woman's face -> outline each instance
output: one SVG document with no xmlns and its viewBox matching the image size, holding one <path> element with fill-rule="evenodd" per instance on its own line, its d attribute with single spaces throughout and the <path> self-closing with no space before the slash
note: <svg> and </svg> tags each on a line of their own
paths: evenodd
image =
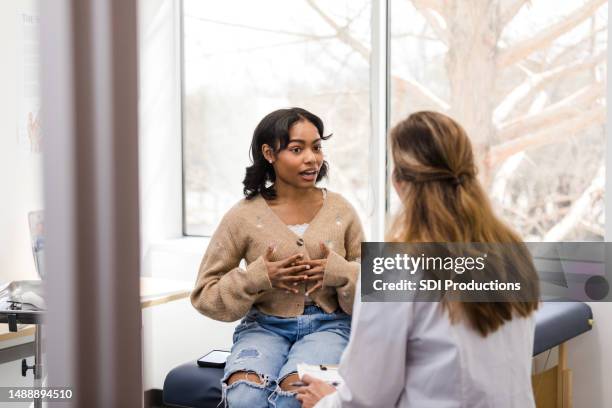
<svg viewBox="0 0 612 408">
<path fill-rule="evenodd" d="M 319 172 L 323 162 L 322 140 L 316 127 L 310 122 L 306 120 L 301 120 L 293 125 L 289 131 L 289 142 L 286 148 L 277 153 L 275 157 L 272 158 L 277 180 L 281 180 L 289 185 L 300 188 L 308 188 L 314 186 Z M 263 146 L 266 158 L 270 157 L 270 151 L 266 154 L 266 150 L 267 144 Z"/>
</svg>

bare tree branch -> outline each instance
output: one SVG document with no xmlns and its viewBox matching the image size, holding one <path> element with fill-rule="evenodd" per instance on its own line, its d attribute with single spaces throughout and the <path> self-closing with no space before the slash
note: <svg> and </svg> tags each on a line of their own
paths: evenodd
<svg viewBox="0 0 612 408">
<path fill-rule="evenodd" d="M 585 87 L 561 100 L 534 114 L 529 114 L 515 119 L 509 122 L 503 124 L 499 127 L 498 136 L 500 140 L 507 140 L 516 138 L 527 133 L 532 133 L 545 127 L 553 125 L 563 119 L 571 117 L 582 113 L 583 105 L 592 103 L 596 99 L 604 95 L 606 91 L 604 83 L 596 83 Z"/>
<path fill-rule="evenodd" d="M 445 16 L 446 5 L 444 0 L 412 0 L 413 5 L 418 9 L 429 9 L 433 10 L 443 17 Z"/>
<path fill-rule="evenodd" d="M 420 41 L 433 41 L 438 42 L 439 40 L 437 37 L 425 35 L 421 33 L 417 33 L 405 32 L 403 33 L 393 34 L 393 39 L 397 39 L 401 38 L 410 37 L 417 39 Z"/>
<path fill-rule="evenodd" d="M 450 109 L 450 105 L 446 102 L 431 92 L 431 91 L 421 84 L 409 78 L 403 78 L 396 75 L 392 75 L 391 79 L 395 88 L 398 93 L 407 95 L 416 102 L 418 102 L 419 107 L 425 109 L 431 109 L 445 112 Z"/>
<path fill-rule="evenodd" d="M 408 92 L 412 93 L 414 97 L 422 99 L 425 105 L 430 106 L 441 111 L 445 111 L 449 109 L 449 105 L 430 91 L 424 86 L 411 78 L 403 78 L 393 74 L 392 79 L 400 88 L 398 89 L 404 89 Z M 339 39 L 352 48 L 368 62 L 370 59 L 370 50 L 350 34 L 346 28 L 339 25 L 330 17 L 316 4 L 314 0 L 305 0 L 322 19 L 335 30 Z"/>
<path fill-rule="evenodd" d="M 492 180 L 491 191 L 492 196 L 496 198 L 500 203 L 504 203 L 504 198 L 509 181 L 517 169 L 521 164 L 525 156 L 524 151 L 510 157 L 502 164 Z"/>
<path fill-rule="evenodd" d="M 581 49 L 587 41 L 591 42 L 596 35 L 602 32 L 606 32 L 608 28 L 607 24 L 594 31 L 592 31 L 588 34 L 575 43 L 569 46 L 555 57 L 549 65 L 549 70 L 565 63 L 565 59 L 568 55 L 572 55 Z"/>
<path fill-rule="evenodd" d="M 362 44 L 349 33 L 347 27 L 342 27 L 338 24 L 330 17 L 316 4 L 314 0 L 307 0 L 307 2 L 313 9 L 329 26 L 333 28 L 337 35 L 339 39 L 351 47 L 363 57 L 367 60 L 369 60 L 370 54 L 370 50 Z"/>
<path fill-rule="evenodd" d="M 532 2 L 529 0 L 515 0 L 511 5 L 501 12 L 500 21 L 500 27 L 504 27 L 515 17 L 525 4 L 529 4 Z"/>
<path fill-rule="evenodd" d="M 535 34 L 533 37 L 522 41 L 504 50 L 498 55 L 497 60 L 498 67 L 502 68 L 509 66 L 526 57 L 535 51 L 544 47 L 563 34 L 569 31 L 591 16 L 599 7 L 607 2 L 607 0 L 590 0 L 578 9 L 563 17 L 557 22 Z"/>
<path fill-rule="evenodd" d="M 520 104 L 531 99 L 539 91 L 549 84 L 556 80 L 590 69 L 599 64 L 606 61 L 607 57 L 607 50 L 599 54 L 588 59 L 557 67 L 544 72 L 528 76 L 522 84 L 514 88 L 500 103 L 494 111 L 493 118 L 495 123 L 499 123 L 509 116 Z"/>
<path fill-rule="evenodd" d="M 490 169 L 494 168 L 509 157 L 519 152 L 529 149 L 560 141 L 561 139 L 569 137 L 591 126 L 605 123 L 606 119 L 606 106 L 598 106 L 585 113 L 562 121 L 553 126 L 538 132 L 514 139 L 492 147 L 489 152 L 485 161 Z"/>
<path fill-rule="evenodd" d="M 333 36 L 319 36 L 307 33 L 295 32 L 284 30 L 267 28 L 229 22 L 217 20 L 191 15 L 186 14 L 185 17 L 204 22 L 214 24 L 226 26 L 246 29 L 254 31 L 258 31 L 293 36 L 302 38 L 318 40 L 320 39 L 333 38 Z"/>
<path fill-rule="evenodd" d="M 565 217 L 552 228 L 548 232 L 543 238 L 543 242 L 554 242 L 561 241 L 573 230 L 575 226 L 579 224 L 584 216 L 592 206 L 595 200 L 601 197 L 603 193 L 605 172 L 603 166 L 601 166 L 596 176 L 580 197 L 573 203 Z"/>
<path fill-rule="evenodd" d="M 605 236 L 605 230 L 599 225 L 594 224 L 586 221 L 587 220 L 581 220 L 580 225 L 588 231 L 596 235 L 603 237 Z"/>
<path fill-rule="evenodd" d="M 430 8 L 426 8 L 419 5 L 420 2 L 417 1 L 413 3 L 415 7 L 419 12 L 426 20 L 431 28 L 432 28 L 438 39 L 448 46 L 449 42 L 449 34 L 448 30 L 441 25 L 438 19 L 431 10 Z"/>
</svg>

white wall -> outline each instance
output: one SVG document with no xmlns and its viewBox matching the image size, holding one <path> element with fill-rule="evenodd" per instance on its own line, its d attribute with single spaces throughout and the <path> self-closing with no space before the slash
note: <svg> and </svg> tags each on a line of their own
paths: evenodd
<svg viewBox="0 0 612 408">
<path fill-rule="evenodd" d="M 19 19 L 22 12 L 32 14 L 36 12 L 36 0 L 2 0 L 0 4 L 0 51 L 2 55 L 0 66 L 0 127 L 0 199 L 0 282 L 21 279 L 32 279 L 36 277 L 30 243 L 27 215 L 29 211 L 42 209 L 41 155 L 30 153 L 28 145 L 19 142 L 17 130 L 19 106 L 19 86 L 23 68 L 23 59 L 19 58 L 18 39 L 22 28 Z"/>
<path fill-rule="evenodd" d="M 592 331 L 569 341 L 569 366 L 573 369 L 574 387 L 574 407 L 612 407 L 612 345 L 612 303 L 590 303 L 594 317 L 594 325 Z M 609 125 L 612 121 L 612 112 L 608 110 L 607 118 L 606 169 L 606 181 L 605 192 L 606 214 L 605 235 L 607 243 L 612 241 L 612 135 Z M 611 102 L 612 90 L 612 73 L 608 68 L 607 95 L 607 102 Z M 608 29 L 608 44 L 612 44 L 612 31 Z M 607 67 L 612 66 L 612 58 L 608 53 Z M 608 7 L 608 20 L 612 15 L 612 8 Z"/>
<path fill-rule="evenodd" d="M 18 57 L 20 53 L 18 49 L 21 12 L 35 14 L 37 9 L 35 0 L 2 0 L 0 4 L 0 51 L 3 55 L 0 69 L 0 134 L 0 283 L 20 279 L 33 279 L 37 278 L 32 256 L 27 216 L 29 211 L 42 209 L 41 154 L 30 154 L 29 146 L 19 143 L 17 130 L 19 103 L 18 105 L 20 79 L 23 69 L 23 59 Z M 33 386 L 33 378 L 31 370 L 25 378 L 21 377 L 21 360 L 0 365 L 1 386 Z M 19 340 L 8 341 L 0 344 L 0 348 L 8 347 L 33 340 L 33 335 Z M 27 406 L 30 404 L 22 403 L 13 406 Z M 29 358 L 29 363 L 33 364 L 33 358 Z"/>
<path fill-rule="evenodd" d="M 140 73 L 140 131 L 141 225 L 142 275 L 181 280 L 194 284 L 199 264 L 207 243 L 206 239 L 182 238 L 182 172 L 180 118 L 180 13 L 178 0 L 141 0 L 139 9 Z M 201 315 L 192 306 L 187 299 L 143 310 L 144 389 L 162 388 L 165 375 L 175 366 L 190 361 L 194 361 L 211 349 L 230 347 L 234 324 L 216 322 Z"/>
<path fill-rule="evenodd" d="M 573 371 L 573 390 L 575 407 L 612 407 L 612 401 L 612 354 L 612 305 L 608 303 L 590 303 L 594 316 L 594 325 L 591 331 L 569 341 L 568 346 L 568 365 Z"/>
</svg>

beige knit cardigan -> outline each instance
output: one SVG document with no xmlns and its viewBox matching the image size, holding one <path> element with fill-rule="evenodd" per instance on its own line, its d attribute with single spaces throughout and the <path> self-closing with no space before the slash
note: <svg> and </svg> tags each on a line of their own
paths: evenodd
<svg viewBox="0 0 612 408">
<path fill-rule="evenodd" d="M 339 308 L 350 314 L 352 310 L 356 282 L 360 269 L 359 261 L 363 231 L 359 218 L 350 203 L 339 194 L 329 192 L 321 208 L 309 224 L 302 238 L 295 234 L 272 210 L 260 195 L 250 200 L 243 199 L 227 212 L 212 237 L 201 263 L 196 283 L 190 298 L 193 306 L 201 313 L 216 320 L 234 321 L 244 317 L 252 306 L 266 314 L 284 317 L 293 317 L 303 313 L 306 290 L 315 283 L 300 283 L 297 287 L 299 294 L 288 293 L 284 290 L 273 288 L 268 277 L 267 269 L 262 256 L 270 244 L 277 245 L 272 260 L 276 261 L 301 252 L 305 259 L 320 259 L 323 255 L 319 242 L 324 242 L 330 249 L 323 280 L 323 287 L 310 295 L 311 299 L 328 314 Z M 242 258 L 246 261 L 246 269 L 238 267 Z"/>
</svg>

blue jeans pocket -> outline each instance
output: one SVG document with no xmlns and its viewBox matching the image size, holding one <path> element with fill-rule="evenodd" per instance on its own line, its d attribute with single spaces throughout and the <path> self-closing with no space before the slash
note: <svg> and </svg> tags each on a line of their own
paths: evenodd
<svg viewBox="0 0 612 408">
<path fill-rule="evenodd" d="M 232 340 L 234 344 L 235 343 L 237 342 L 240 335 L 241 334 L 246 331 L 250 329 L 251 329 L 257 325 L 257 322 L 254 321 L 250 322 L 245 322 L 243 319 L 236 327 L 234 331 Z"/>
<path fill-rule="evenodd" d="M 233 338 L 233 343 L 236 343 L 239 335 L 246 330 L 250 329 L 258 325 L 258 317 L 259 313 L 256 308 L 252 307 L 247 314 L 236 327 L 234 331 Z"/>
</svg>

